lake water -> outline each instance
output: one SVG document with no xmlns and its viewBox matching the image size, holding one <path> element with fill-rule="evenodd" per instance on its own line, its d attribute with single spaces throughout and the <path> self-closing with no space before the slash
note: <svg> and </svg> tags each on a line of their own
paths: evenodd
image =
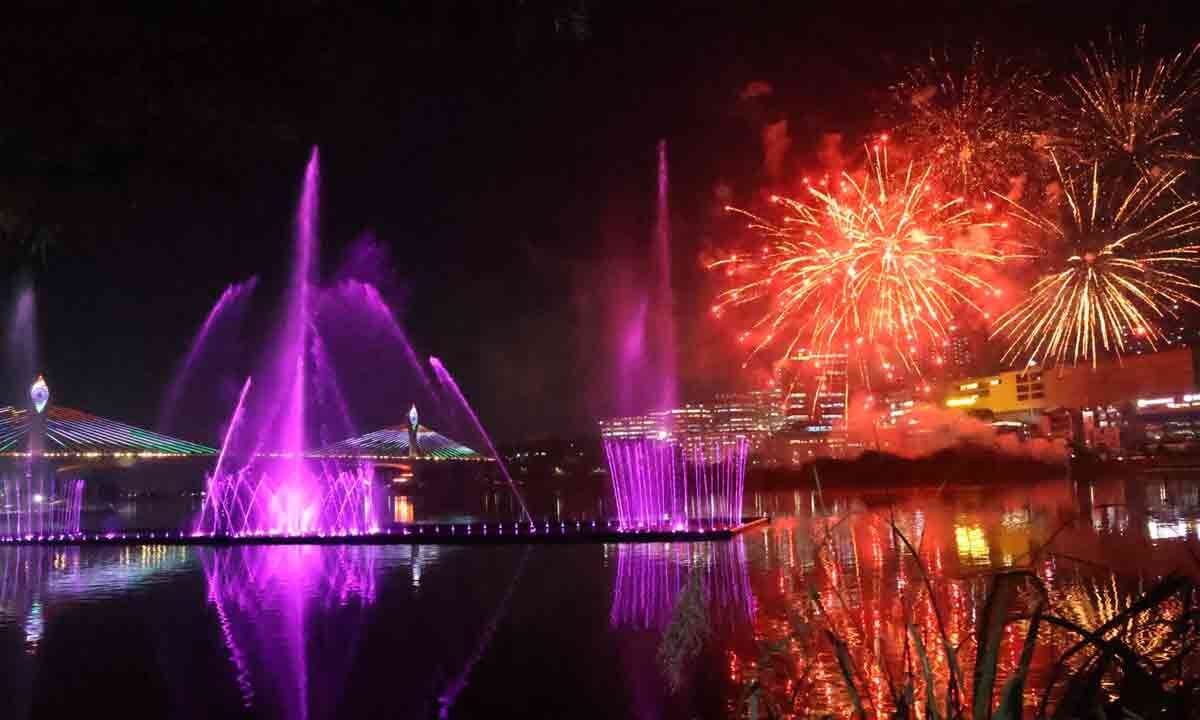
<svg viewBox="0 0 1200 720">
<path fill-rule="evenodd" d="M 759 663 L 761 642 L 783 642 L 794 654 L 763 679 L 777 694 L 798 691 L 796 710 L 846 712 L 849 701 L 833 655 L 815 639 L 828 626 L 849 644 L 866 698 L 879 709 L 888 705 L 887 668 L 897 662 L 910 623 L 931 640 L 940 618 L 964 658 L 974 656 L 973 628 L 994 572 L 1026 566 L 1046 585 L 1052 604 L 1086 624 L 1102 622 L 1140 589 L 1171 569 L 1194 567 L 1184 541 L 1200 537 L 1200 473 L 1177 471 L 1057 480 L 969 490 L 911 489 L 869 493 L 803 490 L 747 494 L 747 511 L 771 514 L 771 523 L 729 542 L 683 544 L 456 547 L 252 547 L 219 549 L 158 546 L 0 549 L 0 691 L 6 719 L 100 716 L 194 718 L 355 718 L 508 717 L 685 718 L 731 717 Z M 701 649 L 672 664 L 661 659 L 664 633 L 680 628 L 687 608 L 699 608 Z M 1048 635 L 1026 699 L 1035 703 L 1045 658 L 1064 639 Z M 1002 673 L 1016 664 L 1022 626 L 1013 625 L 1002 656 Z M 408 498 L 396 511 L 423 520 L 420 499 Z M 1139 639 L 1149 654 L 1170 640 L 1148 633 Z M 586 514 L 594 500 L 579 500 L 557 512 Z M 924 563 L 915 564 L 893 527 L 916 547 Z M 935 674 L 945 682 L 945 656 L 931 651 Z M 679 670 L 680 687 L 668 681 L 668 666 Z"/>
</svg>

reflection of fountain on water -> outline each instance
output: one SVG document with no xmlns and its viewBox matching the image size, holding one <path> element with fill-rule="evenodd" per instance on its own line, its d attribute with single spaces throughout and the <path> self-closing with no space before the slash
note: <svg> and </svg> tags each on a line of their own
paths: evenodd
<svg viewBox="0 0 1200 720">
<path fill-rule="evenodd" d="M 675 441 L 652 439 L 605 438 L 604 448 L 620 524 L 623 529 L 665 527 L 680 530 L 691 529 L 694 525 L 716 527 L 736 526 L 741 523 L 748 441 L 740 437 L 734 443 L 714 442 L 685 449 Z"/>
<path fill-rule="evenodd" d="M 0 557 L 0 613 L 12 614 L 21 619 L 25 634 L 26 651 L 31 654 L 36 653 L 44 625 L 44 601 L 43 594 L 49 578 L 57 564 L 55 556 L 39 548 L 8 548 Z M 78 550 L 73 550 L 72 555 L 77 555 Z"/>
<path fill-rule="evenodd" d="M 739 537 L 727 543 L 659 543 L 614 545 L 617 555 L 617 566 L 610 619 L 613 626 L 661 630 L 667 626 L 680 596 L 693 574 L 700 573 L 706 603 L 714 618 L 728 620 L 734 623 L 750 621 L 754 613 L 755 601 L 748 579 L 744 540 Z"/>
<path fill-rule="evenodd" d="M 157 545 L 145 545 L 84 553 L 76 546 L 57 548 L 14 546 L 0 548 L 0 616 L 6 614 L 17 617 L 25 631 L 25 641 L 28 652 L 35 653 L 47 616 L 59 602 L 112 595 L 129 590 L 158 574 L 172 571 L 187 564 L 192 552 L 189 548 Z"/>
<path fill-rule="evenodd" d="M 528 559 L 530 547 L 527 546 L 505 592 L 488 622 L 481 632 L 475 649 L 464 663 L 462 668 L 451 680 L 443 692 L 438 695 L 439 720 L 445 720 L 449 714 L 459 696 L 467 686 L 471 673 L 486 651 L 497 629 L 499 622 L 505 615 Z M 414 572 L 417 567 L 414 559 Z"/>
<path fill-rule="evenodd" d="M 375 602 L 378 548 L 358 546 L 317 547 L 309 546 L 241 547 L 200 552 L 208 587 L 208 599 L 217 613 L 221 633 L 233 663 L 244 706 L 282 715 L 288 719 L 336 716 L 337 702 L 356 651 L 365 609 Z M 322 633 L 336 633 L 336 637 L 323 637 Z M 310 652 L 310 647 L 320 647 L 320 652 Z"/>
</svg>

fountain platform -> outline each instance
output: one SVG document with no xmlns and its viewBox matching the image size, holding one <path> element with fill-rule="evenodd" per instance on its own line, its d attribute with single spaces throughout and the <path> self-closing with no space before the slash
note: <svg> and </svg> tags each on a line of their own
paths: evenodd
<svg viewBox="0 0 1200 720">
<path fill-rule="evenodd" d="M 563 523 L 426 523 L 390 526 L 371 533 L 254 534 L 232 535 L 158 530 L 31 534 L 0 536 L 0 546 L 159 545 L 206 546 L 277 545 L 476 545 L 688 542 L 728 540 L 750 529 L 764 525 L 770 520 L 765 517 L 744 518 L 738 525 L 697 526 L 682 528 L 659 526 L 655 527 L 621 528 L 616 521 Z"/>
</svg>

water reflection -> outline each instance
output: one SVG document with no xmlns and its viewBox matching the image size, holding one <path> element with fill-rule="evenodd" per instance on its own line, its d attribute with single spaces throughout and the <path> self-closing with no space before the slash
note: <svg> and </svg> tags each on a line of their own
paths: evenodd
<svg viewBox="0 0 1200 720">
<path fill-rule="evenodd" d="M 282 710 L 283 718 L 331 717 L 354 655 L 364 621 L 364 610 L 375 601 L 378 548 L 369 546 L 322 547 L 301 545 L 276 547 L 240 547 L 199 551 L 208 587 L 208 601 L 215 607 L 246 709 L 259 704 Z M 319 652 L 309 650 L 315 645 Z"/>
<path fill-rule="evenodd" d="M 78 547 L 9 547 L 0 552 L 0 614 L 15 618 L 25 629 L 26 647 L 35 654 L 47 617 L 58 603 L 109 598 L 136 587 L 164 580 L 189 562 L 191 549 L 177 546 L 143 545 L 84 552 Z"/>
<path fill-rule="evenodd" d="M 453 676 L 444 689 L 438 696 L 438 720 L 447 720 L 460 694 L 466 689 L 472 672 L 489 648 L 499 623 L 507 615 L 514 592 L 523 573 L 528 560 L 530 547 L 526 547 L 501 599 L 486 625 L 482 628 L 475 648 L 463 664 L 461 670 Z"/>
<path fill-rule="evenodd" d="M 1064 478 L 1058 481 L 971 489 L 759 493 L 746 503 L 772 514 L 772 522 L 730 542 L 518 547 L 251 547 L 222 549 L 168 547 L 0 548 L 0 696 L 15 696 L 16 717 L 68 716 L 90 708 L 119 709 L 135 695 L 154 717 L 473 717 L 510 709 L 514 715 L 692 718 L 734 715 L 745 686 L 754 678 L 796 702 L 783 715 L 849 714 L 851 703 L 827 629 L 848 644 L 864 701 L 882 715 L 893 702 L 890 685 L 910 673 L 914 636 L 927 647 L 937 697 L 944 699 L 951 671 L 942 628 L 969 683 L 978 623 L 990 584 L 998 571 L 1027 569 L 1045 586 L 1054 611 L 1084 628 L 1098 628 L 1125 610 L 1165 572 L 1195 567 L 1189 549 L 1200 526 L 1200 473 L 1173 472 Z M 681 607 L 701 610 L 709 630 L 702 652 L 687 659 L 685 686 L 673 692 L 659 661 L 664 638 L 671 636 Z M 1168 630 L 1185 605 L 1174 600 L 1130 625 L 1130 646 L 1159 661 L 1178 651 L 1178 641 Z M 1025 698 L 1031 704 L 1046 683 L 1048 658 L 1075 639 L 1061 630 L 1045 629 Z M 1000 683 L 1018 662 L 1024 624 L 1007 629 L 1000 657 Z M 389 498 L 392 513 L 427 512 L 428 498 Z M 765 669 L 757 641 L 783 644 L 787 658 Z M 1040 596 L 1023 585 L 1012 613 L 1028 609 Z M 563 503 L 564 517 L 597 501 Z M 703 602 L 680 603 L 694 587 Z"/>
<path fill-rule="evenodd" d="M 786 716 L 852 713 L 853 705 L 827 629 L 847 645 L 853 659 L 855 681 L 869 713 L 886 713 L 894 704 L 893 690 L 908 677 L 916 677 L 919 716 L 925 692 L 911 651 L 915 636 L 928 648 L 936 696 L 944 702 L 951 677 L 950 660 L 941 639 L 943 629 L 960 667 L 960 683 L 970 684 L 978 623 L 997 571 L 1023 569 L 1044 586 L 1047 597 L 1032 583 L 1021 581 L 1012 613 L 1029 612 L 1039 600 L 1081 627 L 1095 630 L 1132 606 L 1137 596 L 1173 570 L 1196 571 L 1186 545 L 1200 536 L 1200 473 L 1127 473 L 976 490 L 915 490 L 863 493 L 796 492 L 760 494 L 749 502 L 775 515 L 770 528 L 751 541 L 751 579 L 761 610 L 754 616 L 753 633 L 758 643 L 784 643 L 787 663 L 766 668 L 753 657 L 738 657 L 731 675 L 744 684 L 755 678 L 773 686 L 775 697 L 795 698 L 794 704 L 780 710 Z M 1183 612 L 1182 599 L 1176 598 L 1132 620 L 1130 645 L 1148 658 L 1164 660 L 1180 650 L 1169 621 Z M 1062 630 L 1043 626 L 1025 694 L 1027 707 L 1037 704 L 1056 654 L 1080 639 Z M 1016 669 L 1027 623 L 1014 621 L 1005 630 L 998 667 L 1001 682 Z"/>
<path fill-rule="evenodd" d="M 699 574 L 706 606 L 712 619 L 734 624 L 748 622 L 754 613 L 754 598 L 748 579 L 745 546 L 741 537 L 726 544 L 702 543 L 646 543 L 611 545 L 606 547 L 606 554 L 616 553 L 617 564 L 610 617 L 613 627 L 661 630 L 668 625 L 682 592 L 694 574 Z"/>
</svg>

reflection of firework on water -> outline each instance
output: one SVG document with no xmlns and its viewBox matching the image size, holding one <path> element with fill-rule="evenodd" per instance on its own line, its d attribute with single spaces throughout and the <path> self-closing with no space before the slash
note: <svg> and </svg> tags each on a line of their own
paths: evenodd
<svg viewBox="0 0 1200 720">
<path fill-rule="evenodd" d="M 904 79 L 891 88 L 896 122 L 895 135 L 918 155 L 936 159 L 936 179 L 945 186 L 975 196 L 1006 189 L 1013 179 L 1028 174 L 1034 148 L 1040 145 L 1045 134 L 1046 116 L 1036 110 L 1044 105 L 1041 88 L 1044 75 L 1014 62 L 993 57 L 980 42 L 975 44 L 966 58 L 955 58 L 947 51 L 909 69 Z"/>
<path fill-rule="evenodd" d="M 1139 585 L 1135 591 L 1120 587 L 1115 573 L 1107 577 L 1080 581 L 1050 591 L 1056 613 L 1063 621 L 1042 639 L 1062 654 L 1050 677 L 1051 686 L 1044 691 L 1056 699 L 1070 695 L 1072 678 L 1092 675 L 1110 702 L 1119 701 L 1129 690 L 1128 678 L 1132 669 L 1117 662 L 1099 646 L 1124 648 L 1124 652 L 1137 658 L 1138 664 L 1175 691 L 1198 672 L 1196 652 L 1195 586 L 1178 576 L 1168 576 L 1147 589 Z M 1085 642 L 1085 633 L 1093 633 L 1098 639 L 1097 643 Z M 1150 692 L 1159 691 L 1152 686 Z"/>
<path fill-rule="evenodd" d="M 1168 173 L 1156 178 L 1140 177 L 1127 194 L 1119 195 L 1103 186 L 1096 164 L 1082 193 L 1056 162 L 1067 206 L 1062 224 L 1013 203 L 1013 215 L 1060 243 L 1066 251 L 1066 261 L 1035 283 L 1026 297 L 998 318 L 992 334 L 1011 338 L 1003 360 L 1011 361 L 1021 356 L 1059 361 L 1089 359 L 1095 364 L 1100 351 L 1124 353 L 1130 338 L 1140 337 L 1154 347 L 1167 342 L 1161 322 L 1168 317 L 1176 317 L 1181 304 L 1199 305 L 1191 296 L 1200 286 L 1186 275 L 1200 265 L 1200 246 L 1187 240 L 1200 225 L 1200 206 L 1195 202 L 1171 202 L 1169 210 L 1159 211 L 1161 203 L 1174 200 L 1173 189 L 1182 174 Z"/>
<path fill-rule="evenodd" d="M 1112 574 L 1105 583 L 1092 580 L 1064 586 L 1060 591 L 1054 593 L 1054 607 L 1058 615 L 1091 632 L 1107 627 L 1105 638 L 1111 640 L 1118 638 L 1141 657 L 1156 663 L 1164 663 L 1180 651 L 1187 640 L 1186 636 L 1177 632 L 1178 622 L 1187 613 L 1179 596 L 1171 596 L 1156 604 L 1145 606 L 1139 613 L 1134 606 L 1135 602 L 1143 597 L 1142 593 L 1123 592 L 1118 588 L 1116 575 Z M 1076 661 L 1081 662 L 1092 657 L 1090 651 Z"/>
<path fill-rule="evenodd" d="M 719 316 L 727 307 L 764 303 L 768 308 L 739 339 L 753 344 L 752 355 L 779 340 L 786 340 L 785 358 L 802 348 L 816 353 L 878 351 L 885 366 L 894 359 L 907 368 L 917 369 L 920 350 L 945 336 L 966 307 L 983 314 L 982 300 L 1000 292 L 985 277 L 1006 255 L 988 236 L 989 230 L 998 231 L 1001 225 L 977 223 L 961 198 L 942 199 L 932 185 L 933 165 L 909 165 L 904 172 L 889 174 L 886 149 L 877 145 L 869 155 L 865 178 L 843 177 L 837 189 L 809 188 L 811 206 L 802 201 L 775 198 L 790 213 L 780 222 L 773 222 L 738 209 L 731 210 L 746 216 L 765 242 L 759 253 L 735 254 L 708 264 L 733 278 L 734 286 L 722 293 L 712 311 Z"/>
<path fill-rule="evenodd" d="M 934 683 L 933 694 L 945 702 L 951 672 L 961 679 L 971 677 L 976 649 L 975 619 L 988 588 L 982 575 L 964 578 L 946 570 L 943 545 L 921 540 L 928 518 L 921 512 L 900 512 L 896 527 L 875 513 L 850 512 L 798 523 L 794 528 L 775 527 L 766 545 L 767 556 L 775 562 L 762 587 L 755 585 L 763 609 L 755 615 L 755 636 L 760 644 L 786 648 L 787 665 L 749 660 L 745 672 L 753 672 L 777 702 L 778 717 L 854 716 L 854 703 L 828 631 L 846 647 L 859 697 L 869 717 L 887 717 L 896 707 L 894 691 L 909 678 L 914 686 L 909 712 L 922 718 L 929 689 L 911 643 L 916 636 L 921 639 Z M 1015 663 L 1012 644 L 1007 642 L 997 662 L 1002 684 Z M 910 542 L 921 549 L 921 561 L 932 582 L 924 582 L 919 564 L 899 538 L 900 524 Z M 941 642 L 943 627 L 950 643 Z"/>
<path fill-rule="evenodd" d="M 1200 158 L 1194 133 L 1189 130 L 1186 117 L 1200 97 L 1200 43 L 1186 51 L 1155 60 L 1144 57 L 1144 27 L 1131 47 L 1127 48 L 1120 38 L 1110 36 L 1107 47 L 1092 46 L 1079 54 L 1084 69 L 1069 78 L 1070 93 L 1067 116 L 1075 149 L 1086 163 L 1133 165 L 1141 174 L 1164 170 L 1182 161 Z"/>
</svg>

